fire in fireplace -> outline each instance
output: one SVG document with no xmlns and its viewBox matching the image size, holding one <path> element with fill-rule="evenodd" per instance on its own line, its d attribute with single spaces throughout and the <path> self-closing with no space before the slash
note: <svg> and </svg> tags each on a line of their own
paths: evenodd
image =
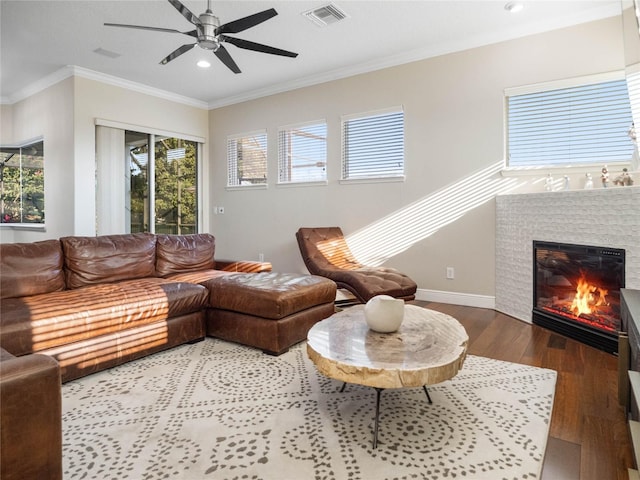
<svg viewBox="0 0 640 480">
<path fill-rule="evenodd" d="M 532 319 L 534 323 L 610 353 L 616 353 L 618 332 L 621 328 L 620 313 L 620 289 L 625 287 L 625 253 L 623 249 L 534 241 L 533 248 L 534 293 Z"/>
</svg>

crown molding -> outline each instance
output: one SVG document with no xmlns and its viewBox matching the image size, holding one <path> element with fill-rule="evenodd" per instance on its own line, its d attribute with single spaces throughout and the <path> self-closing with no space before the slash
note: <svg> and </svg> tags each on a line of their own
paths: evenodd
<svg viewBox="0 0 640 480">
<path fill-rule="evenodd" d="M 12 95 L 8 97 L 2 97 L 3 104 L 14 104 L 40 92 L 72 76 L 73 74 L 72 70 L 68 67 L 64 67 L 28 85 Z"/>
<path fill-rule="evenodd" d="M 170 92 L 127 80 L 114 76 L 77 66 L 72 65 L 68 65 L 51 74 L 27 86 L 12 96 L 2 98 L 2 104 L 13 104 L 25 99 L 46 89 L 70 77 L 79 77 L 95 81 L 163 99 L 186 105 L 203 109 L 208 109 L 208 103 L 202 101 Z"/>
<path fill-rule="evenodd" d="M 129 90 L 186 105 L 203 109 L 207 109 L 208 105 L 207 102 L 170 92 L 165 90 L 159 89 L 106 74 L 81 67 L 73 66 L 74 75 L 84 78 L 119 87 Z"/>
<path fill-rule="evenodd" d="M 297 89 L 346 78 L 353 76 L 439 56 L 471 49 L 537 34 L 590 22 L 620 15 L 620 7 L 608 5 L 588 11 L 579 16 L 560 17 L 529 25 L 525 28 L 515 28 L 509 31 L 504 31 L 464 38 L 456 41 L 438 44 L 412 50 L 399 54 L 321 73 L 236 95 L 227 97 L 209 102 L 208 108 L 213 109 L 231 105 Z"/>
</svg>

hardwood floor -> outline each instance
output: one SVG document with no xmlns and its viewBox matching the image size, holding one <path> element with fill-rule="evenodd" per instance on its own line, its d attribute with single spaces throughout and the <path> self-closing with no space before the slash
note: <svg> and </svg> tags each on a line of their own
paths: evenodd
<svg viewBox="0 0 640 480">
<path fill-rule="evenodd" d="M 411 303 L 449 314 L 457 319 L 467 330 L 470 340 L 468 353 L 513 362 L 553 369 L 558 372 L 554 405 L 550 428 L 550 435 L 542 479 L 574 480 L 628 480 L 627 469 L 633 466 L 633 458 L 625 413 L 618 403 L 617 377 L 617 357 L 588 346 L 535 325 L 523 322 L 493 310 L 420 301 L 415 301 Z"/>
</svg>

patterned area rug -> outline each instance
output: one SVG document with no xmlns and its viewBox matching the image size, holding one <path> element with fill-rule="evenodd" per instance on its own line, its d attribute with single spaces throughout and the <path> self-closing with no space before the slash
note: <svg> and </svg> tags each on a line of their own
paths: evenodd
<svg viewBox="0 0 640 480">
<path fill-rule="evenodd" d="M 554 371 L 468 355 L 463 370 L 452 380 L 428 388 L 434 404 L 429 405 L 422 389 L 384 390 L 381 399 L 379 443 L 375 451 L 371 446 L 376 393 L 372 388 L 350 385 L 340 394 L 341 383 L 322 377 L 308 359 L 304 343 L 275 358 L 257 350 L 209 338 L 195 345 L 186 345 L 68 383 L 63 385 L 64 479 L 272 479 L 276 480 L 321 479 L 532 479 L 539 478 L 547 439 L 556 379 Z"/>
</svg>

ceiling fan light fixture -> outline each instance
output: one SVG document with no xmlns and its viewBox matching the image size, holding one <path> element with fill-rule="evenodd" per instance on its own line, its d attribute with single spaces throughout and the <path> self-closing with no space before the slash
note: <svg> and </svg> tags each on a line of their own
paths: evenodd
<svg viewBox="0 0 640 480">
<path fill-rule="evenodd" d="M 201 48 L 205 50 L 213 51 L 213 52 L 217 51 L 220 46 L 220 42 L 217 38 L 214 38 L 210 39 L 203 39 L 198 41 L 197 45 Z"/>
<path fill-rule="evenodd" d="M 219 19 L 208 10 L 206 12 L 200 15 L 199 19 L 201 23 L 198 34 L 198 45 L 204 49 L 216 51 L 219 47 L 218 38 L 216 34 L 216 30 L 220 25 Z"/>
<path fill-rule="evenodd" d="M 211 63 L 206 60 L 199 60 L 196 65 L 200 68 L 206 69 L 211 67 Z"/>
</svg>

